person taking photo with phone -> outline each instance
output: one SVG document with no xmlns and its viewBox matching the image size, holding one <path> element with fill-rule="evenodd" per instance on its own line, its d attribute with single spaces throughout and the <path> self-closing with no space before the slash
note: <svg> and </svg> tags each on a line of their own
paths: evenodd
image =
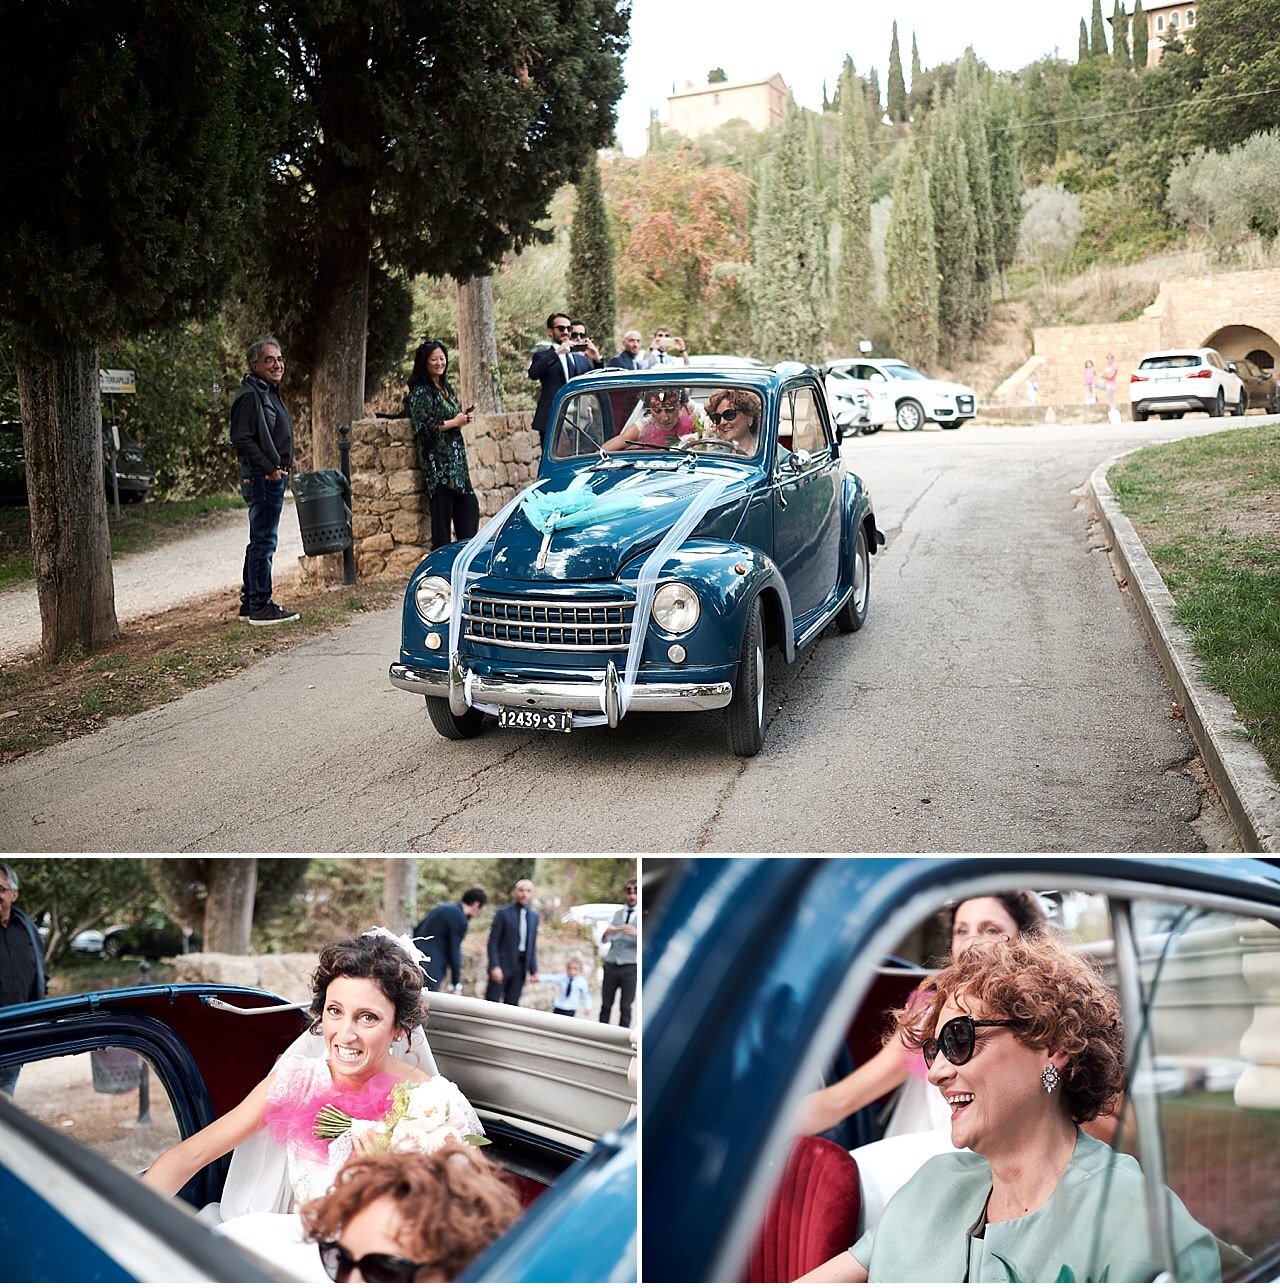
<svg viewBox="0 0 1280 1288">
<path fill-rule="evenodd" d="M 430 504 L 432 549 L 477 535 L 479 523 L 479 503 L 470 479 L 466 448 L 461 428 L 472 423 L 474 406 L 463 410 L 447 379 L 448 355 L 442 340 L 428 339 L 419 346 L 409 381 L 409 410 L 419 459 Z"/>
<path fill-rule="evenodd" d="M 570 352 L 576 354 L 583 354 L 591 361 L 593 368 L 602 368 L 605 364 L 599 348 L 593 340 L 589 338 L 587 324 L 581 319 L 573 319 L 571 323 L 570 336 Z"/>
</svg>

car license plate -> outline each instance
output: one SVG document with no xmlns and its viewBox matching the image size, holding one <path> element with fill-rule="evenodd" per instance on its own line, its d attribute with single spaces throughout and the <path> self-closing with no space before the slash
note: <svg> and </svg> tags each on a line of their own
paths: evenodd
<svg viewBox="0 0 1280 1288">
<path fill-rule="evenodd" d="M 550 711 L 531 709 L 503 707 L 498 711 L 499 728 L 516 728 L 529 730 L 568 733 L 572 731 L 572 713 L 568 711 Z"/>
</svg>

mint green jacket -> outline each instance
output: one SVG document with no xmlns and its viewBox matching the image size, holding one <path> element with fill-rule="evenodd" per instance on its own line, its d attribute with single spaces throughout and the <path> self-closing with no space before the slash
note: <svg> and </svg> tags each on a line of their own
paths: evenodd
<svg viewBox="0 0 1280 1288">
<path fill-rule="evenodd" d="M 1040 1208 L 1022 1217 L 983 1226 L 983 1216 L 992 1181 L 990 1165 L 983 1156 L 967 1151 L 932 1158 L 890 1201 L 880 1222 L 849 1250 L 867 1270 L 871 1282 L 1149 1282 L 1155 1270 L 1149 1239 L 1143 1176 L 1137 1161 L 1078 1131 L 1076 1148 L 1053 1194 Z M 1191 1217 L 1179 1197 L 1168 1193 L 1179 1280 L 1211 1283 L 1222 1279 L 1215 1237 Z"/>
</svg>

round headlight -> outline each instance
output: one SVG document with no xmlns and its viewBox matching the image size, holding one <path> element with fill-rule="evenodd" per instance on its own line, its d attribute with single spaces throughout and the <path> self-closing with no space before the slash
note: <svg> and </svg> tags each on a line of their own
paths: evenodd
<svg viewBox="0 0 1280 1288">
<path fill-rule="evenodd" d="M 423 579 L 415 591 L 415 599 L 418 612 L 425 621 L 439 624 L 449 619 L 451 608 L 451 588 L 449 580 L 436 576 L 430 576 Z"/>
<path fill-rule="evenodd" d="M 700 618 L 700 603 L 694 590 L 685 583 L 674 582 L 663 585 L 656 593 L 653 608 L 653 617 L 663 629 L 672 634 L 682 634 L 692 630 Z"/>
</svg>

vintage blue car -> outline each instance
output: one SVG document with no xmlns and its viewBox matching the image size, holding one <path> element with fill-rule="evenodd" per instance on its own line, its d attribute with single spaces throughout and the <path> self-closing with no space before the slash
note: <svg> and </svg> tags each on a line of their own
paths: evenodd
<svg viewBox="0 0 1280 1288">
<path fill-rule="evenodd" d="M 0 1066 L 22 1064 L 13 1103 L 0 1094 L 0 1238 L 6 1280 L 18 1282 L 259 1282 L 282 1277 L 282 1268 L 260 1260 L 212 1232 L 228 1168 L 224 1158 L 194 1176 L 174 1202 L 141 1183 L 136 1176 L 162 1151 L 233 1107 L 270 1070 L 276 1057 L 304 1028 L 303 1012 L 261 989 L 210 984 L 178 984 L 115 990 L 0 1008 Z M 440 1070 L 466 1089 L 492 1143 L 485 1152 L 515 1180 L 526 1208 L 522 1218 L 461 1275 L 463 1280 L 507 1282 L 634 1282 L 637 1264 L 634 1046 L 621 1028 L 441 993 L 433 995 L 427 1035 Z"/>
<path fill-rule="evenodd" d="M 1120 994 L 1129 1059 L 1129 1091 L 1114 1127 L 1113 1148 L 1138 1156 L 1146 1180 L 1150 1245 L 1170 1277 L 1178 1277 L 1169 1234 L 1166 1184 L 1217 1240 L 1224 1279 L 1271 1282 L 1280 1278 L 1280 865 L 1273 859 L 952 856 L 940 858 L 755 858 L 646 860 L 645 1021 L 643 1033 L 644 1279 L 665 1282 L 789 1281 L 849 1247 L 861 1229 L 859 1169 L 846 1150 L 821 1137 L 796 1136 L 794 1124 L 804 1094 L 880 1049 L 888 1014 L 925 975 L 916 965 L 946 949 L 933 917 L 946 903 L 1021 888 L 1042 893 L 1068 941 L 1097 960 Z M 842 1144 L 862 1144 L 884 1128 L 879 1116 L 866 1110 L 870 1134 Z M 921 1240 L 930 1239 L 929 1213 L 918 1214 Z"/>
<path fill-rule="evenodd" d="M 870 557 L 883 542 L 867 490 L 858 476 L 844 469 L 822 382 L 812 368 L 790 362 L 771 369 L 649 371 L 603 372 L 570 379 L 552 410 L 538 481 L 496 515 L 472 541 L 438 548 L 414 571 L 405 596 L 400 660 L 389 667 L 392 685 L 423 696 L 436 731 L 454 740 L 478 734 L 488 712 L 504 727 L 567 732 L 582 725 L 617 724 L 628 711 L 697 711 L 722 708 L 733 754 L 754 756 L 764 741 L 766 663 L 773 646 L 789 661 L 833 621 L 842 633 L 860 630 L 869 613 Z"/>
</svg>

